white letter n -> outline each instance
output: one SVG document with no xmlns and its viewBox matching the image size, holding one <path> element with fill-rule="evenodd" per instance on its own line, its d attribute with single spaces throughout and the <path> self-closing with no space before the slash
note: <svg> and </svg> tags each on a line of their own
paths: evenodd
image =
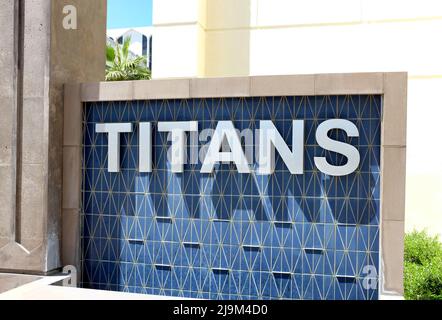
<svg viewBox="0 0 442 320">
<path fill-rule="evenodd" d="M 266 121 L 260 121 L 259 138 L 259 155 L 258 164 L 259 162 L 258 174 L 265 175 L 269 175 L 274 172 L 275 162 L 275 149 L 278 151 L 283 161 L 288 168 L 291 174 L 303 174 L 304 142 L 304 120 L 293 120 L 292 123 L 293 130 L 292 137 L 292 145 L 293 153 L 289 148 L 283 138 L 277 130 L 272 121 L 264 120 Z"/>
</svg>

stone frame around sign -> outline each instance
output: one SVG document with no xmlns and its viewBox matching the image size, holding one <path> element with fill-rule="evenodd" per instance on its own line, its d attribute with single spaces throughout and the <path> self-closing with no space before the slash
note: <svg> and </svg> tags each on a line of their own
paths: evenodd
<svg viewBox="0 0 442 320">
<path fill-rule="evenodd" d="M 319 95 L 380 94 L 383 98 L 383 114 L 381 126 L 381 198 L 380 253 L 381 257 L 380 272 L 380 296 L 391 294 L 403 295 L 403 265 L 404 243 L 406 152 L 407 92 L 407 72 L 392 72 L 390 73 L 361 73 L 238 77 L 213 78 L 172 79 L 141 81 L 107 82 L 75 84 L 65 84 L 64 106 L 63 167 L 62 260 L 63 265 L 80 266 L 80 218 L 81 198 L 82 122 L 83 102 L 108 101 L 224 97 L 250 97 L 263 96 L 304 95 L 312 96 Z"/>
</svg>

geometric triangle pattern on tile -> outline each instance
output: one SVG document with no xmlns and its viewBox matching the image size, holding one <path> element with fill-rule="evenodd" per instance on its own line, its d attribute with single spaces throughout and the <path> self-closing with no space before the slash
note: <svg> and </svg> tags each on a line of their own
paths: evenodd
<svg viewBox="0 0 442 320">
<path fill-rule="evenodd" d="M 97 289 L 205 299 L 281 299 L 370 300 L 378 298 L 380 198 L 380 158 L 382 99 L 377 95 L 342 95 L 338 96 L 300 96 L 233 98 L 183 99 L 137 101 L 92 102 L 85 104 L 83 115 L 83 138 L 81 236 L 82 286 Z M 213 174 L 200 174 L 201 162 L 185 165 L 183 173 L 173 174 L 166 157 L 170 145 L 167 134 L 156 131 L 158 121 L 198 121 L 200 131 L 214 129 L 219 120 L 231 120 L 239 131 L 259 129 L 259 120 L 272 120 L 286 143 L 291 147 L 292 123 L 295 119 L 305 121 L 305 144 L 304 175 L 291 175 L 278 154 L 275 160 L 275 173 L 269 176 L 238 173 L 233 164 L 218 164 Z M 336 118 L 349 119 L 359 129 L 359 137 L 348 138 L 343 131 L 332 130 L 329 137 L 354 145 L 359 150 L 361 161 L 356 171 L 348 176 L 332 177 L 317 171 L 313 158 L 322 155 L 333 165 L 343 165 L 347 161 L 344 156 L 324 150 L 317 145 L 315 134 L 320 122 Z M 107 172 L 107 135 L 95 132 L 96 123 L 131 122 L 134 132 L 121 134 L 120 173 Z M 151 122 L 154 128 L 152 136 L 154 160 L 152 173 L 139 173 L 138 168 L 139 146 L 138 127 L 140 122 Z M 190 147 L 201 152 L 209 140 L 189 138 Z M 250 153 L 251 167 L 256 168 L 256 157 Z M 244 145 L 255 143 L 244 139 Z"/>
</svg>

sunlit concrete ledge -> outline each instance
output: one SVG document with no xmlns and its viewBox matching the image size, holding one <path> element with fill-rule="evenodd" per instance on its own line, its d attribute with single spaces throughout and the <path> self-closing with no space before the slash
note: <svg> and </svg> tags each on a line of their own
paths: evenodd
<svg viewBox="0 0 442 320">
<path fill-rule="evenodd" d="M 384 94 L 384 77 L 390 75 L 403 75 L 406 73 L 343 73 L 341 74 L 284 75 L 239 77 L 203 78 L 183 78 L 142 81 L 101 82 L 81 84 L 81 90 L 80 94 L 82 102 L 163 99 L 173 99 L 227 97 L 242 97 L 288 95 L 315 95 L 338 94 Z"/>
<path fill-rule="evenodd" d="M 24 284 L 13 289 L 0 294 L 0 300 L 190 300 L 185 298 L 128 293 L 99 290 L 86 289 L 53 285 L 70 277 L 68 275 L 64 275 L 40 277 L 36 277 L 25 275 L 6 275 L 0 274 L 0 287 L 3 287 L 2 278 L 15 279 Z M 26 283 L 29 279 L 32 282 Z"/>
<path fill-rule="evenodd" d="M 380 300 L 405 300 L 403 296 L 399 294 L 392 292 L 390 293 L 386 293 L 380 294 L 379 299 Z"/>
<path fill-rule="evenodd" d="M 139 294 L 99 290 L 85 289 L 73 287 L 66 287 L 53 285 L 69 278 L 68 275 L 47 276 L 45 277 L 29 275 L 15 274 L 0 274 L 0 300 L 194 300 L 179 297 L 175 297 L 152 295 Z M 385 292 L 379 296 L 379 300 L 404 300 L 403 296 L 393 292 Z"/>
<path fill-rule="evenodd" d="M 0 274 L 0 294 L 14 289 L 24 285 L 38 280 L 42 278 L 39 276 L 23 274 L 1 273 Z"/>
</svg>

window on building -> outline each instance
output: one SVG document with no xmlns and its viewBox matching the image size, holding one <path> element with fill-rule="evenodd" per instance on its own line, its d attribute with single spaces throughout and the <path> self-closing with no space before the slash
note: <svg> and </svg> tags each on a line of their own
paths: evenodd
<svg viewBox="0 0 442 320">
<path fill-rule="evenodd" d="M 146 36 L 144 35 L 143 34 L 142 41 L 142 55 L 145 57 L 147 57 L 147 52 L 148 54 L 147 50 L 148 40 Z"/>
<path fill-rule="evenodd" d="M 149 49 L 148 62 L 149 68 L 152 72 L 152 36 L 150 36 L 149 41 Z"/>
</svg>

